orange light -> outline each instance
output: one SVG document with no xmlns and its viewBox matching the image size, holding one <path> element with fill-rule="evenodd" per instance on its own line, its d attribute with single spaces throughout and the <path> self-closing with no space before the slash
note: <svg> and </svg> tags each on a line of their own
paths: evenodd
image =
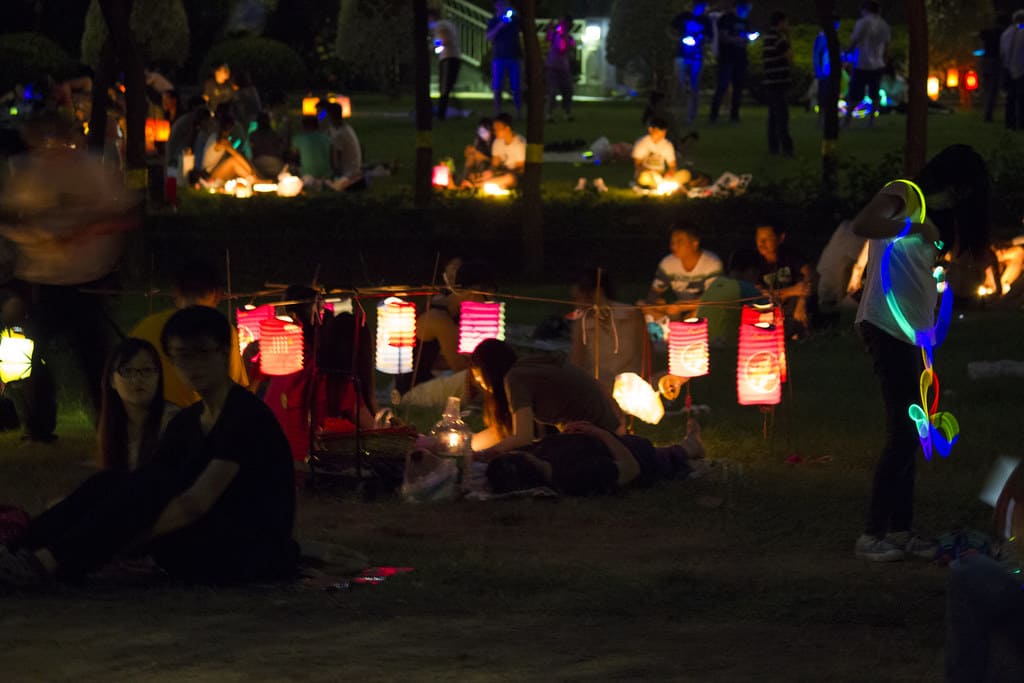
<svg viewBox="0 0 1024 683">
<path fill-rule="evenodd" d="M 964 75 L 964 89 L 970 92 L 975 91 L 979 88 L 979 81 L 978 74 L 973 70 L 968 70 Z"/>
<path fill-rule="evenodd" d="M 146 149 L 147 153 L 155 153 L 155 142 L 168 142 L 170 131 L 170 122 L 162 119 L 146 118 L 144 133 Z"/>
<path fill-rule="evenodd" d="M 957 88 L 959 85 L 959 72 L 957 68 L 949 68 L 946 73 L 946 88 Z"/>
<path fill-rule="evenodd" d="M 302 116 L 317 116 L 316 107 L 321 98 L 318 97 L 306 97 L 302 99 Z"/>
<path fill-rule="evenodd" d="M 329 94 L 326 98 L 322 98 L 313 96 L 306 97 L 302 99 L 302 116 L 317 116 L 317 104 L 321 102 L 330 103 L 336 103 L 342 105 L 342 118 L 350 118 L 352 114 L 351 100 L 348 96 Z"/>
<path fill-rule="evenodd" d="M 937 100 L 940 93 L 940 82 L 938 77 L 934 76 L 928 78 L 927 85 L 927 94 L 930 99 Z"/>
<path fill-rule="evenodd" d="M 451 176 L 449 167 L 445 164 L 440 164 L 433 167 L 432 176 L 432 183 L 434 187 L 441 188 L 447 188 L 451 181 Z"/>
</svg>

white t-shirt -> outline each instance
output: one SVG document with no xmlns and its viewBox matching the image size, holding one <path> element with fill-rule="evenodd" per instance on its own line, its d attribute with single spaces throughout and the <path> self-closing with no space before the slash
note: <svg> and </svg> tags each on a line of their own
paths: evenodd
<svg viewBox="0 0 1024 683">
<path fill-rule="evenodd" d="M 897 241 L 893 248 L 889 264 L 893 292 L 904 317 L 915 330 L 928 330 L 934 323 L 937 289 L 933 271 L 939 253 L 932 242 L 917 232 Z M 883 291 L 881 279 L 881 261 L 886 248 L 894 239 L 869 239 L 869 255 L 864 289 L 857 313 L 856 323 L 869 322 L 897 339 L 916 344 L 916 340 L 908 338 L 894 317 Z M 905 209 L 892 217 L 898 220 L 909 216 L 916 219 L 919 209 L 917 195 L 903 183 L 897 183 L 881 191 L 899 197 L 906 202 Z"/>
<path fill-rule="evenodd" d="M 362 153 L 359 141 L 352 127 L 347 124 L 338 128 L 332 128 L 329 132 L 332 147 L 340 152 L 341 160 L 341 167 L 340 172 L 343 177 L 352 178 L 358 175 L 362 169 Z"/>
<path fill-rule="evenodd" d="M 491 151 L 492 159 L 497 166 L 509 170 L 521 167 L 525 164 L 526 152 L 526 140 L 520 135 L 514 135 L 513 140 L 507 143 L 498 137 L 493 142 Z"/>
<path fill-rule="evenodd" d="M 634 160 L 642 162 L 644 168 L 660 173 L 665 173 L 667 165 L 674 165 L 676 161 L 675 151 L 673 145 L 667 138 L 655 143 L 649 134 L 638 139 L 633 147 L 632 156 Z"/>
<path fill-rule="evenodd" d="M 204 171 L 211 172 L 215 168 L 225 155 L 224 151 L 216 149 L 218 135 L 214 133 L 207 138 L 202 155 L 202 167 Z"/>
<path fill-rule="evenodd" d="M 867 239 L 853 233 L 851 221 L 842 221 L 835 231 L 821 254 L 817 266 L 819 303 L 829 306 L 834 305 L 846 297 L 852 274 L 863 255 L 865 262 L 867 258 Z"/>
<path fill-rule="evenodd" d="M 891 31 L 889 25 L 878 14 L 867 14 L 859 19 L 856 23 L 851 34 L 850 46 L 856 49 L 856 55 L 855 68 L 863 70 L 878 70 L 886 68 L 884 56 L 886 45 L 891 41 Z"/>
<path fill-rule="evenodd" d="M 712 252 L 704 249 L 693 270 L 686 270 L 680 260 L 672 254 L 667 255 L 660 262 L 652 284 L 652 290 L 660 293 L 671 289 L 675 295 L 678 301 L 696 301 L 702 296 L 709 281 L 723 272 L 723 264 L 720 258 Z"/>
</svg>

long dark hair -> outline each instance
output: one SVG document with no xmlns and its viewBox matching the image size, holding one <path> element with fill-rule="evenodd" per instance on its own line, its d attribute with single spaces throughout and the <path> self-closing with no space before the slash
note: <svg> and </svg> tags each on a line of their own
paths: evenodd
<svg viewBox="0 0 1024 683">
<path fill-rule="evenodd" d="M 102 469 L 130 470 L 131 464 L 128 441 L 128 420 L 123 402 L 115 390 L 112 382 L 113 374 L 140 353 L 148 353 L 158 371 L 158 381 L 154 396 L 148 407 L 144 422 L 138 461 L 140 465 L 150 459 L 155 451 L 160 432 L 164 409 L 163 375 L 160 358 L 154 346 L 146 340 L 130 337 L 120 342 L 109 354 L 101 381 L 102 402 L 97 435 L 97 453 L 98 465 Z"/>
<path fill-rule="evenodd" d="M 508 343 L 495 339 L 489 339 L 480 343 L 471 355 L 471 367 L 479 370 L 490 390 L 481 387 L 484 401 L 484 417 L 487 425 L 496 427 L 502 437 L 508 436 L 512 431 L 512 418 L 507 395 L 504 386 L 506 375 L 517 359 L 515 352 Z"/>
<path fill-rule="evenodd" d="M 935 209 L 927 208 L 927 215 L 938 228 L 946 250 L 956 248 L 955 256 L 969 251 L 975 257 L 981 257 L 989 247 L 990 225 L 990 177 L 984 160 L 972 147 L 962 144 L 955 144 L 944 149 L 931 159 L 914 180 L 926 196 L 948 191 L 952 195 L 953 203 L 949 208 Z"/>
</svg>

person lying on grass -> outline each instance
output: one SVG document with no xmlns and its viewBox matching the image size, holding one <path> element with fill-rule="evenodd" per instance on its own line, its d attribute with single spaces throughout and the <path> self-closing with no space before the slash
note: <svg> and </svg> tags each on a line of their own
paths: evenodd
<svg viewBox="0 0 1024 683">
<path fill-rule="evenodd" d="M 486 461 L 501 453 L 521 448 L 534 441 L 536 423 L 561 427 L 570 423 L 587 422 L 609 433 L 624 433 L 621 412 L 609 393 L 597 380 L 573 365 L 540 358 L 519 359 L 512 347 L 503 341 L 490 339 L 482 342 L 471 355 L 470 371 L 474 381 L 482 392 L 486 429 L 474 435 L 471 447 L 476 451 L 478 460 Z"/>
<path fill-rule="evenodd" d="M 487 478 L 492 492 L 498 494 L 544 486 L 552 488 L 565 495 L 581 496 L 612 493 L 627 486 L 649 486 L 662 479 L 685 478 L 695 470 L 691 462 L 704 457 L 699 424 L 691 418 L 687 425 L 687 435 L 684 444 L 657 448 L 647 439 L 628 435 L 616 435 L 587 422 L 576 422 L 565 425 L 563 433 L 547 436 L 531 445 L 496 457 L 487 466 Z"/>
<path fill-rule="evenodd" d="M 228 321 L 215 309 L 195 305 L 175 313 L 165 325 L 160 342 L 182 378 L 200 394 L 201 401 L 181 411 L 171 422 L 159 444 L 156 460 L 133 471 L 106 470 L 91 477 L 61 502 L 38 517 L 8 546 L 0 546 L 0 587 L 29 588 L 45 586 L 56 580 L 78 580 L 102 565 L 126 548 L 150 551 L 159 566 L 175 577 L 200 583 L 284 579 L 293 575 L 299 549 L 292 537 L 295 509 L 293 468 L 287 440 L 266 405 L 229 379 L 227 363 L 232 334 Z"/>
</svg>

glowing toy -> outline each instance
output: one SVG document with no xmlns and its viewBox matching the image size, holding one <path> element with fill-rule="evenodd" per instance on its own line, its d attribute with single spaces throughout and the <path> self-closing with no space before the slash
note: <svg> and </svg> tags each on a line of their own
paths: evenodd
<svg viewBox="0 0 1024 683">
<path fill-rule="evenodd" d="M 905 221 L 904 229 L 886 246 L 880 266 L 881 283 L 886 302 L 897 324 L 906 337 L 921 349 L 924 368 L 919 381 L 920 404 L 909 405 L 908 414 L 915 425 L 926 460 L 930 460 L 933 452 L 937 450 L 942 457 L 948 457 L 952 446 L 959 439 L 959 424 L 951 413 L 938 411 L 939 385 L 938 377 L 933 368 L 933 349 L 942 343 L 948 331 L 952 310 L 952 292 L 946 287 L 942 292 L 938 317 L 934 325 L 924 330 L 915 329 L 905 317 L 894 292 L 890 267 L 893 248 L 897 242 L 909 235 L 913 223 L 909 215 Z M 926 217 L 926 204 L 923 192 L 914 182 L 899 178 L 886 186 L 899 182 L 905 184 L 917 195 L 921 206 L 916 223 L 922 223 Z M 940 251 L 944 244 L 940 241 L 934 244 Z M 933 398 L 929 404 L 929 393 Z"/>
<path fill-rule="evenodd" d="M 693 36 L 689 36 L 689 35 L 682 38 L 681 41 L 683 44 L 689 47 L 695 47 L 697 43 L 696 44 L 696 40 Z"/>
<path fill-rule="evenodd" d="M 440 55 L 444 50 L 444 42 L 438 39 L 434 41 L 434 53 Z"/>
<path fill-rule="evenodd" d="M 747 34 L 747 37 L 750 42 L 754 42 L 755 41 L 760 37 L 760 33 L 755 31 Z"/>
</svg>

